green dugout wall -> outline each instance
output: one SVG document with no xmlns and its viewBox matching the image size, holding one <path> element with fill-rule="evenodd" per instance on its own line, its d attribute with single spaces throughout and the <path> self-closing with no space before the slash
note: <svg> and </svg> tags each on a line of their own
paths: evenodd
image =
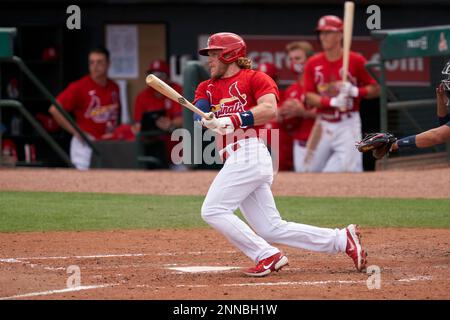
<svg viewBox="0 0 450 320">
<path fill-rule="evenodd" d="M 375 63 L 368 63 L 366 66 L 370 72 L 379 83 L 381 87 L 380 100 L 380 129 L 384 132 L 388 131 L 388 110 L 400 110 L 418 131 L 422 131 L 414 119 L 409 113 L 407 109 L 422 106 L 436 107 L 436 99 L 411 100 L 407 101 L 399 101 L 387 86 L 386 71 L 385 65 L 387 61 L 395 59 L 414 57 L 422 57 L 445 56 L 450 57 L 450 25 L 419 28 L 398 29 L 376 30 L 371 32 L 372 37 L 379 41 L 380 61 Z M 450 162 L 450 149 L 447 143 L 447 158 Z M 374 67 L 379 70 L 379 78 L 373 71 Z M 384 158 L 383 167 L 387 166 Z"/>
</svg>

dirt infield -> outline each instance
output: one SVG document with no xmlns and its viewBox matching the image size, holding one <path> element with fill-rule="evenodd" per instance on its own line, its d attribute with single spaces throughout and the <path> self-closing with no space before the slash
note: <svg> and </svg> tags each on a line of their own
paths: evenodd
<svg viewBox="0 0 450 320">
<path fill-rule="evenodd" d="M 266 278 L 256 279 L 244 276 L 239 269 L 217 272 L 190 273 L 173 270 L 168 268 L 201 266 L 242 268 L 251 266 L 251 262 L 236 250 L 214 231 L 209 229 L 187 231 L 183 230 L 84 232 L 58 232 L 15 234 L 0 234 L 1 251 L 0 270 L 0 297 L 39 299 L 289 299 L 449 299 L 450 230 L 402 229 L 364 229 L 364 243 L 369 253 L 369 264 L 380 267 L 380 288 L 370 290 L 367 286 L 368 274 L 356 272 L 350 259 L 344 254 L 333 255 L 313 253 L 287 247 L 283 247 L 290 260 L 290 266 Z M 50 291 L 65 289 L 68 276 L 66 269 L 71 265 L 80 266 L 82 286 L 93 286 L 82 291 L 56 292 Z M 37 296 L 25 296 L 30 293 L 37 293 Z"/>
<path fill-rule="evenodd" d="M 376 288 L 378 282 L 369 281 L 373 289 L 368 288 L 369 274 L 356 272 L 350 259 L 344 254 L 332 255 L 322 254 L 281 246 L 290 259 L 290 265 L 280 272 L 261 279 L 248 278 L 240 270 L 253 264 L 214 230 L 207 228 L 191 230 L 141 230 L 129 231 L 0 233 L 0 299 L 240 299 L 450 299 L 450 280 L 448 276 L 450 263 L 450 229 L 363 229 L 363 242 L 369 254 L 369 265 L 379 268 L 380 288 Z M 204 194 L 216 172 L 175 173 L 171 172 L 96 171 L 78 172 L 71 170 L 24 170 L 0 170 L 0 190 L 69 191 L 161 194 Z M 406 172 L 322 175 L 279 173 L 274 184 L 274 193 L 278 195 L 339 196 L 369 196 L 395 197 L 450 198 L 450 169 L 437 169 L 423 172 Z M 67 289 L 67 268 L 73 264 L 80 268 L 81 286 Z M 197 267 L 215 267 L 223 270 L 212 272 L 192 272 Z M 192 268 L 179 270 L 169 268 Z M 375 187 L 369 188 L 369 181 Z"/>
</svg>

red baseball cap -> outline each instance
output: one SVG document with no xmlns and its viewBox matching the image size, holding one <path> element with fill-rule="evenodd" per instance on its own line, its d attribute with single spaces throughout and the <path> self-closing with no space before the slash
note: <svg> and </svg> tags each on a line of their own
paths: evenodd
<svg viewBox="0 0 450 320">
<path fill-rule="evenodd" d="M 149 65 L 146 72 L 162 72 L 167 74 L 168 75 L 170 74 L 170 70 L 169 66 L 164 60 L 159 59 L 152 61 Z"/>
<path fill-rule="evenodd" d="M 343 21 L 339 17 L 332 15 L 325 15 L 327 16 L 322 16 L 318 21 L 316 28 L 316 31 L 338 31 L 342 32 L 343 30 Z"/>
</svg>

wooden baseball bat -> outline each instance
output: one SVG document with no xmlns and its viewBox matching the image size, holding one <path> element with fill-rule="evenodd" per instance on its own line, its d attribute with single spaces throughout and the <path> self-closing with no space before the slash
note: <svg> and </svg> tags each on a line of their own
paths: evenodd
<svg viewBox="0 0 450 320">
<path fill-rule="evenodd" d="M 166 83 L 153 74 L 151 74 L 146 77 L 146 84 L 170 99 L 182 105 L 187 108 L 193 112 L 206 119 L 209 119 L 206 113 L 201 110 L 192 104 L 188 101 L 181 95 L 175 90 Z"/>
<path fill-rule="evenodd" d="M 346 1 L 344 5 L 344 11 L 343 34 L 343 54 L 342 81 L 346 83 L 348 76 L 349 58 L 352 39 L 353 22 L 354 16 L 354 10 L 355 6 L 354 2 Z"/>
</svg>

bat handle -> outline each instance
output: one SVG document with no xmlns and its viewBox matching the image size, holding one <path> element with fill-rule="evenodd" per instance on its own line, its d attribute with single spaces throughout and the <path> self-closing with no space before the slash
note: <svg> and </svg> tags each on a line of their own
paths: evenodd
<svg viewBox="0 0 450 320">
<path fill-rule="evenodd" d="M 212 112 L 206 113 L 202 112 L 201 116 L 205 119 L 208 120 L 212 120 L 214 117 L 214 113 Z"/>
</svg>

